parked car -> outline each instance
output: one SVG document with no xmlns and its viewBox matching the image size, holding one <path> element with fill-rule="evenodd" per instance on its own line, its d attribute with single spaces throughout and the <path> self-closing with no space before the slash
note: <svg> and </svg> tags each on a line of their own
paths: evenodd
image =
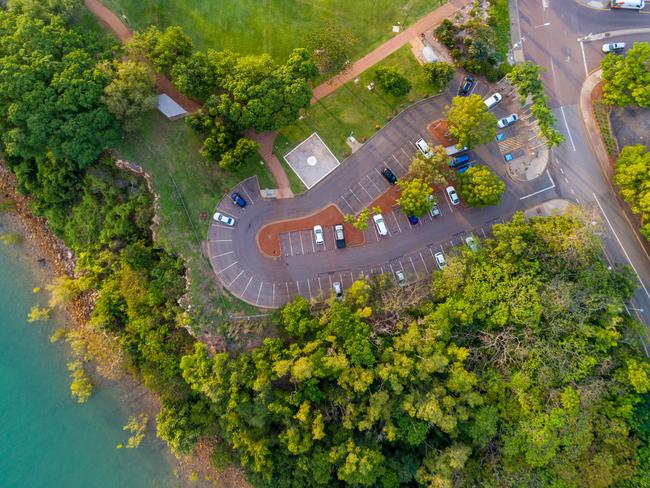
<svg viewBox="0 0 650 488">
<path fill-rule="evenodd" d="M 458 205 L 460 204 L 460 200 L 458 196 L 454 187 L 449 185 L 446 189 L 447 194 L 450 200 L 453 205 Z"/>
<path fill-rule="evenodd" d="M 340 249 L 344 248 L 346 247 L 346 243 L 344 235 L 344 228 L 342 224 L 338 224 L 334 226 L 335 237 L 336 247 Z"/>
<path fill-rule="evenodd" d="M 235 218 L 226 215 L 219 212 L 215 212 L 214 216 L 213 214 L 213 219 L 217 222 L 222 223 L 228 226 L 234 226 L 235 222 Z"/>
<path fill-rule="evenodd" d="M 336 298 L 339 302 L 343 299 L 343 295 L 341 283 L 339 282 L 334 282 L 332 285 L 335 295 Z"/>
<path fill-rule="evenodd" d="M 438 252 L 434 255 L 437 266 L 438 264 L 439 269 L 443 270 L 446 266 L 446 261 L 442 252 Z"/>
<path fill-rule="evenodd" d="M 475 83 L 475 78 L 471 75 L 467 75 L 464 80 L 459 89 L 458 94 L 458 95 L 462 96 L 466 96 L 469 95 Z"/>
<path fill-rule="evenodd" d="M 450 158 L 449 164 L 450 168 L 453 168 L 464 164 L 468 162 L 470 159 L 469 155 L 465 154 L 462 155 L 454 158 Z"/>
<path fill-rule="evenodd" d="M 614 9 L 633 9 L 640 10 L 644 8 L 645 4 L 645 0 L 611 0 L 610 6 Z"/>
<path fill-rule="evenodd" d="M 390 184 L 394 185 L 397 183 L 398 179 L 394 173 L 388 168 L 384 168 L 381 172 L 382 174 Z"/>
<path fill-rule="evenodd" d="M 382 215 L 380 214 L 376 214 L 374 215 L 373 216 L 373 220 L 376 227 L 377 231 L 380 236 L 387 236 L 388 234 L 388 230 Z"/>
<path fill-rule="evenodd" d="M 465 238 L 465 242 L 466 244 L 472 252 L 477 252 L 478 250 L 478 244 L 476 239 L 471 235 L 470 235 Z"/>
<path fill-rule="evenodd" d="M 414 216 L 407 216 L 410 224 L 413 225 L 417 225 L 419 221 L 418 217 Z"/>
<path fill-rule="evenodd" d="M 475 162 L 473 161 L 458 168 L 458 172 L 459 174 L 463 174 L 465 172 L 469 169 L 475 166 Z"/>
<path fill-rule="evenodd" d="M 484 100 L 484 102 L 488 110 L 490 110 L 496 106 L 502 99 L 502 98 L 501 94 L 497 92 L 492 95 Z"/>
<path fill-rule="evenodd" d="M 395 272 L 395 273 L 398 283 L 398 284 L 400 287 L 404 287 L 406 284 L 406 278 L 404 272 L 401 270 L 399 270 Z"/>
<path fill-rule="evenodd" d="M 626 46 L 626 42 L 619 42 L 617 43 L 609 43 L 603 44 L 602 48 L 602 52 L 605 53 L 616 53 L 620 52 L 624 50 Z"/>
<path fill-rule="evenodd" d="M 235 192 L 231 196 L 233 203 L 238 206 L 242 208 L 246 207 L 247 203 L 246 201 L 239 193 Z"/>
<path fill-rule="evenodd" d="M 499 120 L 498 123 L 498 127 L 502 129 L 507 127 L 511 125 L 519 119 L 519 117 L 514 113 L 513 113 L 508 116 Z"/>
<path fill-rule="evenodd" d="M 425 156 L 425 158 L 429 159 L 433 157 L 433 153 L 431 149 L 425 141 L 424 139 L 418 139 L 420 140 L 416 141 L 415 145 L 420 152 Z"/>
<path fill-rule="evenodd" d="M 431 206 L 429 212 L 432 217 L 436 217 L 441 215 L 441 213 L 437 203 L 433 195 L 429 195 L 427 198 L 431 204 Z"/>
<path fill-rule="evenodd" d="M 451 157 L 451 156 L 455 156 L 457 154 L 464 152 L 468 150 L 468 147 L 462 147 L 458 145 L 453 145 L 445 147 L 446 154 Z"/>
<path fill-rule="evenodd" d="M 314 236 L 316 244 L 320 245 L 324 244 L 324 235 L 322 227 L 319 225 L 315 225 L 313 228 Z"/>
</svg>

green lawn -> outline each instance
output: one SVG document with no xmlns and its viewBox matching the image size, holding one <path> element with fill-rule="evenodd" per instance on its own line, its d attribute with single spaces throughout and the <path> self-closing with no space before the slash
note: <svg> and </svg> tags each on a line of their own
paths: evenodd
<svg viewBox="0 0 650 488">
<path fill-rule="evenodd" d="M 303 119 L 280 130 L 280 137 L 276 140 L 275 151 L 279 158 L 312 133 L 317 132 L 339 159 L 343 160 L 351 152 L 346 140 L 351 131 L 358 141 L 362 142 L 371 136 L 391 118 L 413 102 L 434 94 L 433 90 L 423 75 L 423 70 L 411 51 L 410 44 L 401 48 L 376 66 L 387 65 L 396 65 L 400 67 L 400 72 L 412 82 L 411 92 L 402 98 L 386 94 L 377 88 L 370 92 L 366 87 L 373 79 L 374 68 L 361 74 L 359 83 L 349 82 L 332 94 L 323 99 L 308 109 Z"/>
<path fill-rule="evenodd" d="M 123 142 L 115 151 L 118 157 L 140 165 L 152 174 L 155 192 L 160 196 L 159 205 L 160 220 L 158 242 L 170 252 L 179 254 L 184 257 L 191 270 L 192 295 L 195 303 L 204 307 L 205 316 L 215 320 L 225 311 L 253 313 L 255 309 L 234 298 L 222 294 L 217 290 L 213 273 L 207 259 L 201 255 L 200 244 L 206 237 L 211 213 L 224 192 L 243 179 L 254 174 L 258 175 L 261 187 L 274 188 L 275 183 L 266 165 L 259 165 L 259 157 L 254 158 L 238 173 L 227 173 L 219 169 L 217 165 L 204 160 L 198 153 L 201 143 L 200 138 L 182 120 L 170 122 L 156 111 L 144 117 L 137 131 L 126 136 Z"/>
<path fill-rule="evenodd" d="M 130 28 L 141 29 L 153 24 L 160 26 L 179 25 L 192 37 L 198 47 L 202 49 L 212 48 L 221 49 L 226 48 L 246 54 L 268 53 L 279 59 L 285 58 L 294 47 L 302 47 L 307 33 L 322 26 L 325 20 L 338 23 L 353 33 L 357 41 L 352 55 L 357 58 L 392 36 L 392 25 L 399 21 L 403 25 L 410 24 L 441 4 L 443 0 L 209 0 L 102 0 L 106 5 L 119 15 L 126 15 Z"/>
</svg>

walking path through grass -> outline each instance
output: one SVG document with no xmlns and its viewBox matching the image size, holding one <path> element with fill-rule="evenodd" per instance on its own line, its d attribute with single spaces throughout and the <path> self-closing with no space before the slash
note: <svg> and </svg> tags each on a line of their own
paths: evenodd
<svg viewBox="0 0 650 488">
<path fill-rule="evenodd" d="M 411 26 L 384 43 L 371 52 L 354 63 L 350 69 L 341 75 L 334 78 L 316 87 L 313 91 L 312 104 L 332 93 L 345 83 L 355 78 L 365 71 L 390 55 L 406 44 L 408 44 L 414 37 L 435 27 L 443 20 L 451 17 L 459 10 L 470 3 L 472 0 L 450 0 L 449 2 L 434 10 Z"/>
</svg>

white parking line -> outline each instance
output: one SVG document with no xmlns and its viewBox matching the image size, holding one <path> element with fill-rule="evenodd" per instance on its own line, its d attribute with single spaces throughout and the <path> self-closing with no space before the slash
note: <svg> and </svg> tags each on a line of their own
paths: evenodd
<svg viewBox="0 0 650 488">
<path fill-rule="evenodd" d="M 217 271 L 218 274 L 222 273 L 231 267 L 237 264 L 239 262 L 237 261 L 236 261 L 219 271 Z"/>
<path fill-rule="evenodd" d="M 418 275 L 417 271 L 416 267 L 415 267 L 411 256 L 409 256 L 409 259 L 412 266 L 416 275 L 416 279 L 419 279 L 419 273 Z"/>
<path fill-rule="evenodd" d="M 228 284 L 228 288 L 229 287 L 244 273 L 244 270 L 241 270 L 239 274 Z"/>
<path fill-rule="evenodd" d="M 252 198 L 249 193 L 248 193 L 244 187 L 241 187 L 242 191 L 246 194 L 248 198 L 251 203 L 251 205 L 254 205 L 254 202 Z"/>
<path fill-rule="evenodd" d="M 319 286 L 321 297 L 323 294 L 322 285 L 321 281 L 321 277 L 319 275 L 318 277 Z"/>
<path fill-rule="evenodd" d="M 302 231 L 300 231 L 299 234 L 300 241 L 301 247 L 301 254 L 305 255 L 304 250 L 302 235 Z"/>
<path fill-rule="evenodd" d="M 591 193 L 596 201 L 601 212 L 605 218 L 610 228 L 629 263 L 636 275 L 646 295 L 650 298 L 650 294 L 647 289 L 634 265 L 627 252 L 623 246 L 621 241 L 618 235 L 615 231 L 611 223 L 599 201 L 595 193 Z"/>
<path fill-rule="evenodd" d="M 487 237 L 485 232 L 482 226 L 480 229 L 483 235 L 483 238 L 486 239 Z"/>
<path fill-rule="evenodd" d="M 366 176 L 370 182 L 374 185 L 378 192 L 379 191 L 381 194 L 381 191 L 377 184 L 368 176 L 370 175 L 366 175 Z"/>
<path fill-rule="evenodd" d="M 213 256 L 212 258 L 215 259 L 224 256 L 234 253 L 234 251 L 231 251 L 223 253 Z"/>
<path fill-rule="evenodd" d="M 307 279 L 308 289 L 310 300 L 312 299 L 312 295 L 311 290 L 310 281 L 311 280 Z"/>
<path fill-rule="evenodd" d="M 289 294 L 289 291 L 288 282 L 285 282 L 287 295 L 287 299 L 291 298 L 290 297 Z"/>
<path fill-rule="evenodd" d="M 401 228 L 398 222 L 398 220 L 395 214 L 395 212 L 391 212 L 391 214 L 395 220 L 396 224 L 398 228 L 398 232 L 401 232 Z"/>
<path fill-rule="evenodd" d="M 272 289 L 272 304 L 274 307 L 275 301 L 275 282 L 273 282 Z"/>
<path fill-rule="evenodd" d="M 389 263 L 390 268 L 391 270 L 391 274 L 395 275 L 394 274 L 394 270 L 391 263 Z"/>
<path fill-rule="evenodd" d="M 330 291 L 333 285 L 332 282 L 331 274 L 328 274 L 329 281 L 330 287 Z"/>
<path fill-rule="evenodd" d="M 421 251 L 419 254 L 422 260 L 424 266 L 427 273 L 428 274 L 431 272 L 429 271 L 424 258 L 422 255 Z"/>
<path fill-rule="evenodd" d="M 232 242 L 232 239 L 220 239 L 218 240 L 212 240 L 208 241 L 211 243 L 216 242 Z"/>
<path fill-rule="evenodd" d="M 402 164 L 395 156 L 394 154 L 392 155 L 394 159 L 404 171 L 405 172 L 407 172 L 407 170 Z M 406 155 L 406 152 L 405 153 Z"/>
<path fill-rule="evenodd" d="M 251 275 L 251 279 L 250 277 L 249 281 L 243 291 L 241 295 L 242 297 L 244 296 L 247 289 L 251 282 L 252 282 L 253 278 Z"/>
<path fill-rule="evenodd" d="M 357 182 L 358 185 L 364 190 L 371 200 L 371 202 L 373 198 L 370 194 L 360 182 Z"/>
<path fill-rule="evenodd" d="M 291 239 L 291 232 L 289 232 L 288 237 L 290 248 L 290 256 L 293 256 L 293 249 Z"/>
<path fill-rule="evenodd" d="M 315 241 L 313 232 L 310 233 L 312 245 L 312 252 L 315 253 Z"/>
<path fill-rule="evenodd" d="M 354 211 L 354 209 L 348 202 L 342 194 L 340 197 L 348 207 L 351 211 Z"/>
<path fill-rule="evenodd" d="M 362 201 L 358 198 L 351 188 L 349 188 L 348 191 L 350 191 L 350 192 L 359 202 L 360 203 L 363 205 L 364 205 Z"/>
<path fill-rule="evenodd" d="M 255 303 L 256 305 L 258 304 L 261 293 L 262 288 L 263 286 L 263 282 L 261 282 L 260 285 L 257 296 Z"/>
<path fill-rule="evenodd" d="M 350 272 L 351 278 L 351 282 L 354 283 L 355 279 L 354 281 L 354 276 L 351 270 Z"/>
<path fill-rule="evenodd" d="M 299 281 L 296 281 L 297 291 L 300 296 L 301 294 L 300 288 L 299 284 Z"/>
<path fill-rule="evenodd" d="M 430 252 L 432 256 L 432 258 L 434 261 L 435 263 L 435 257 L 433 252 L 431 248 L 429 247 Z"/>
</svg>

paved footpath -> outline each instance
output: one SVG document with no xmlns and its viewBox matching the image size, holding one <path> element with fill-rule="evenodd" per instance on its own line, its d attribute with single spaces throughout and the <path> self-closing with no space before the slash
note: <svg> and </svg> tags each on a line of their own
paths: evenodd
<svg viewBox="0 0 650 488">
<path fill-rule="evenodd" d="M 435 27 L 447 18 L 452 18 L 454 14 L 462 8 L 471 3 L 471 0 L 451 0 L 430 13 L 365 56 L 356 61 L 348 71 L 316 87 L 313 92 L 312 104 L 334 92 L 341 86 L 384 59 L 412 40 L 416 36 Z"/>
</svg>

